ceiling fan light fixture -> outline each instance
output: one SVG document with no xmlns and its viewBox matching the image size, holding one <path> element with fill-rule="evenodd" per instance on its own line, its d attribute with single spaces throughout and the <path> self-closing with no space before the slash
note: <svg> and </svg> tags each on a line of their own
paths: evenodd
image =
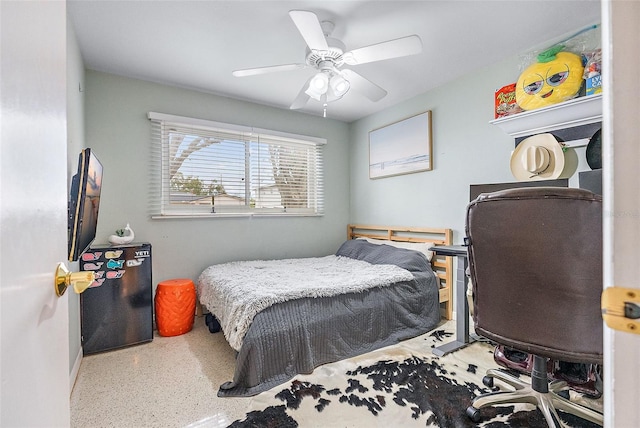
<svg viewBox="0 0 640 428">
<path fill-rule="evenodd" d="M 330 81 L 330 85 L 336 97 L 342 97 L 350 88 L 350 82 L 340 75 L 335 74 Z"/>
<path fill-rule="evenodd" d="M 312 98 L 319 101 L 322 95 L 326 93 L 329 87 L 329 76 L 323 72 L 319 72 L 313 77 L 309 83 L 309 86 L 305 92 L 308 95 Z"/>
<path fill-rule="evenodd" d="M 349 68 L 342 68 L 344 64 L 351 65 L 370 63 L 422 53 L 422 42 L 419 36 L 412 35 L 382 42 L 347 51 L 343 42 L 330 37 L 335 25 L 331 22 L 320 22 L 315 12 L 304 10 L 290 10 L 289 15 L 307 45 L 304 65 L 299 63 L 235 70 L 232 75 L 240 77 L 307 68 L 316 69 L 316 74 L 310 77 L 300 90 L 289 109 L 299 109 L 305 106 L 311 97 L 322 104 L 326 115 L 326 104 L 340 99 L 352 88 L 373 102 L 377 102 L 387 95 L 387 91 Z"/>
</svg>

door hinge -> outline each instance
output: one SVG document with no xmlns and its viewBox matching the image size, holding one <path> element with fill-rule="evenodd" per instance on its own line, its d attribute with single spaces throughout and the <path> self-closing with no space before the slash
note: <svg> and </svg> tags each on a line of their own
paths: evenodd
<svg viewBox="0 0 640 428">
<path fill-rule="evenodd" d="M 609 287 L 604 290 L 602 294 L 601 303 L 602 317 L 608 327 L 617 330 L 636 334 L 640 334 L 640 289 L 634 289 L 619 287 Z"/>
</svg>

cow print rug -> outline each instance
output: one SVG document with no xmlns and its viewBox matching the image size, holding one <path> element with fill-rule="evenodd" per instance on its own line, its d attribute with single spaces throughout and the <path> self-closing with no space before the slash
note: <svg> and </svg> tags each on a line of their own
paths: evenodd
<svg viewBox="0 0 640 428">
<path fill-rule="evenodd" d="M 454 323 L 449 321 L 427 334 L 361 356 L 318 367 L 310 375 L 299 375 L 291 381 L 251 398 L 248 412 L 244 419 L 235 421 L 229 427 L 389 427 L 547 427 L 544 417 L 534 406 L 525 404 L 506 405 L 481 409 L 482 421 L 477 425 L 467 418 L 465 411 L 475 396 L 491 391 L 481 382 L 486 370 L 498 367 L 493 360 L 493 345 L 486 342 L 478 342 L 443 357 L 434 356 L 431 349 L 453 339 Z M 559 411 L 564 423 L 569 427 L 587 427 L 596 426 L 584 420 Z M 571 392 L 572 398 L 589 404 L 602 412 L 602 401 L 587 399 Z M 501 385 L 497 381 L 495 390 Z"/>
</svg>

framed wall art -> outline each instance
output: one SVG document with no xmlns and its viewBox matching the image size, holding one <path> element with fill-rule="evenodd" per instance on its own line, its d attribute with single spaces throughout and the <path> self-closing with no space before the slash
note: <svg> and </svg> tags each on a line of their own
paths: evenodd
<svg viewBox="0 0 640 428">
<path fill-rule="evenodd" d="M 369 132 L 369 178 L 373 179 L 432 170 L 433 163 L 432 154 L 432 143 L 431 110 L 374 130 Z"/>
</svg>

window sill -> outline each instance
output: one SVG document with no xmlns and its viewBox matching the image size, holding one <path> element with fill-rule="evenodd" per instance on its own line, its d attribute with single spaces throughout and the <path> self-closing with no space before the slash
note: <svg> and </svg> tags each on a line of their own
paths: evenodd
<svg viewBox="0 0 640 428">
<path fill-rule="evenodd" d="M 152 220 L 165 220 L 188 219 L 220 218 L 247 218 L 258 217 L 262 218 L 267 217 L 320 217 L 324 214 L 292 213 L 204 213 L 202 214 L 176 214 L 154 215 L 150 216 Z"/>
</svg>

